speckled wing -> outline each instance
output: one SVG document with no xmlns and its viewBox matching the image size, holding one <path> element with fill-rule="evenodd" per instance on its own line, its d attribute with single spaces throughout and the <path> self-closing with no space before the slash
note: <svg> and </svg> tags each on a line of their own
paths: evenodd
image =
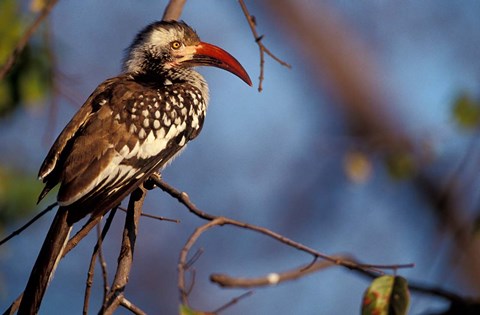
<svg viewBox="0 0 480 315">
<path fill-rule="evenodd" d="M 174 84 L 161 88 L 149 87 L 124 78 L 108 85 L 107 89 L 92 99 L 97 105 L 84 105 L 93 109 L 86 115 L 81 110 L 72 121 L 77 121 L 77 115 L 87 117 L 82 124 L 76 123 L 77 128 L 73 136 L 63 138 L 62 152 L 53 154 L 57 159 L 58 170 L 54 169 L 57 175 L 54 180 L 61 184 L 57 199 L 61 206 L 67 206 L 75 212 L 79 219 L 90 212 L 107 210 L 119 203 L 149 176 L 170 161 L 184 146 L 187 142 L 197 135 L 202 126 L 204 114 L 200 106 L 194 106 L 194 99 L 198 104 L 199 92 L 192 87 L 187 90 L 180 90 Z"/>
</svg>

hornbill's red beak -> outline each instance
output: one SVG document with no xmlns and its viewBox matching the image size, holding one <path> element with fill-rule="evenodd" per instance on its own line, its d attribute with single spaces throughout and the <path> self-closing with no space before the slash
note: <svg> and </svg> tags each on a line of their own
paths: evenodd
<svg viewBox="0 0 480 315">
<path fill-rule="evenodd" d="M 220 68 L 230 72 L 236 75 L 246 83 L 251 86 L 252 86 L 251 80 L 247 72 L 242 66 L 234 57 L 224 50 L 214 45 L 205 42 L 201 42 L 194 46 L 190 46 L 192 49 L 192 54 L 190 58 L 181 60 L 181 63 L 190 65 L 191 66 L 211 66 Z"/>
</svg>

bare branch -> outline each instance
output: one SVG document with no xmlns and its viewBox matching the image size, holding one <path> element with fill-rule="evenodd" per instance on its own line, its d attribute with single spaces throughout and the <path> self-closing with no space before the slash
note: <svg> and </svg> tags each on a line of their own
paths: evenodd
<svg viewBox="0 0 480 315">
<path fill-rule="evenodd" d="M 289 239 L 283 236 L 264 228 L 255 226 L 223 217 L 218 217 L 206 224 L 197 228 L 189 238 L 182 250 L 179 263 L 179 278 L 178 286 L 180 291 L 182 303 L 188 305 L 188 293 L 185 287 L 185 282 L 184 273 L 186 270 L 188 253 L 190 249 L 200 236 L 209 229 L 215 226 L 222 226 L 227 224 L 255 231 L 271 237 L 283 243 L 321 258 L 328 262 L 319 262 L 302 267 L 294 271 L 287 272 L 282 274 L 271 274 L 265 278 L 259 279 L 235 279 L 222 275 L 212 275 L 211 280 L 225 286 L 246 287 L 250 287 L 260 285 L 272 285 L 287 280 L 295 279 L 327 267 L 331 265 L 340 265 L 351 269 L 355 269 L 360 271 L 375 272 L 380 268 L 387 269 L 395 269 L 412 267 L 412 264 L 400 265 L 363 265 L 351 259 L 345 259 L 341 257 L 332 256 L 328 256 Z"/>
<path fill-rule="evenodd" d="M 187 270 L 191 268 L 204 252 L 204 250 L 203 248 L 199 248 L 189 260 L 185 265 L 185 269 Z"/>
<path fill-rule="evenodd" d="M 212 312 L 213 314 L 217 314 L 221 312 L 235 304 L 239 302 L 240 300 L 250 296 L 253 294 L 253 291 L 248 291 L 239 296 L 234 298 L 230 301 L 224 305 Z"/>
<path fill-rule="evenodd" d="M 116 212 L 116 209 L 113 209 L 110 213 L 106 221 L 104 228 L 99 236 L 91 257 L 86 284 L 84 300 L 83 314 L 87 314 L 88 312 L 89 301 L 93 280 L 96 258 L 101 250 L 101 245 L 110 227 Z M 100 228 L 100 223 L 96 226 Z M 106 276 L 105 274 L 104 272 L 104 276 Z"/>
<path fill-rule="evenodd" d="M 142 310 L 134 304 L 124 297 L 122 297 L 122 299 L 120 301 L 120 305 L 133 313 L 137 315 L 146 315 L 147 313 Z"/>
<path fill-rule="evenodd" d="M 99 254 L 99 261 L 101 268 L 102 272 L 103 288 L 103 295 L 102 304 L 106 301 L 106 297 L 108 293 L 109 289 L 108 279 L 107 268 L 107 264 L 103 255 L 102 245 L 100 243 L 98 252 Z M 100 225 L 97 225 L 97 226 L 100 231 Z M 111 210 L 114 211 L 115 209 Z"/>
<path fill-rule="evenodd" d="M 95 217 L 91 217 L 77 233 L 70 239 L 65 247 L 64 252 L 63 250 L 62 258 L 66 256 L 83 238 L 87 236 L 90 231 L 99 223 L 102 217 L 101 215 Z"/>
<path fill-rule="evenodd" d="M 143 204 L 146 194 L 146 190 L 142 185 L 131 194 L 128 206 L 128 210 L 124 229 L 122 242 L 116 273 L 105 303 L 102 306 L 100 313 L 107 315 L 111 315 L 118 307 L 124 297 L 124 290 L 127 284 L 133 260 L 133 256 L 139 220 Z"/>
<path fill-rule="evenodd" d="M 260 58 L 260 70 L 258 91 L 261 92 L 263 89 L 262 84 L 263 86 L 264 74 L 265 54 L 269 55 L 272 58 L 280 64 L 288 68 L 291 68 L 291 65 L 285 62 L 273 54 L 262 42 L 264 35 L 259 36 L 256 30 L 256 21 L 254 17 L 249 12 L 244 0 L 239 0 L 239 3 L 244 14 L 246 18 L 256 42 L 259 48 Z"/>
<path fill-rule="evenodd" d="M 165 10 L 163 15 L 162 20 L 166 21 L 173 20 L 178 20 L 180 17 L 184 6 L 186 2 L 186 0 L 170 0 Z"/>
<path fill-rule="evenodd" d="M 389 269 L 396 270 L 402 268 L 410 268 L 414 266 L 413 264 L 381 265 L 366 265 L 358 262 L 351 258 L 346 259 L 339 256 L 329 256 L 319 252 L 304 245 L 289 239 L 279 234 L 265 228 L 256 226 L 224 217 L 216 217 L 215 219 L 197 228 L 187 241 L 182 249 L 178 268 L 179 274 L 178 286 L 180 291 L 181 299 L 183 304 L 188 305 L 188 295 L 185 289 L 185 281 L 184 277 L 186 269 L 188 253 L 191 248 L 202 234 L 211 228 L 215 226 L 231 225 L 250 230 L 266 235 L 289 246 L 310 254 L 316 257 L 321 258 L 326 261 L 331 265 L 337 265 L 356 270 L 370 274 L 382 274 L 381 269 Z M 292 279 L 296 276 L 297 278 L 315 271 L 320 270 L 321 263 L 315 263 L 307 265 L 296 271 L 298 275 L 291 272 L 287 273 L 282 281 Z M 251 284 L 254 280 L 245 281 L 236 278 L 239 288 L 248 282 Z M 219 282 L 230 280 L 224 276 L 219 276 Z M 272 284 L 272 278 L 269 278 L 267 284 Z M 259 282 L 258 278 L 256 281 Z"/>
<path fill-rule="evenodd" d="M 336 265 L 330 261 L 320 261 L 315 263 L 301 266 L 289 271 L 278 273 L 271 273 L 265 276 L 256 278 L 236 278 L 223 274 L 213 274 L 209 277 L 211 281 L 223 287 L 234 288 L 246 288 L 277 285 L 282 282 L 298 279 L 306 275 Z M 349 258 L 338 256 L 337 259 L 342 260 L 346 260 Z"/>
<path fill-rule="evenodd" d="M 166 218 L 167 217 L 153 215 L 142 212 L 141 215 L 142 216 L 158 220 L 163 221 L 171 222 L 176 223 L 180 223 L 180 220 L 176 219 Z M 117 208 L 124 212 L 128 212 L 126 211 L 128 210 L 122 207 Z"/>
<path fill-rule="evenodd" d="M 188 289 L 185 290 L 185 295 L 188 296 L 189 296 L 192 291 L 195 284 L 196 275 L 196 271 L 195 269 L 191 269 L 191 270 L 186 268 L 185 270 L 190 270 L 191 277 L 191 281 L 189 286 Z"/>
<path fill-rule="evenodd" d="M 227 218 L 214 216 L 201 210 L 193 204 L 185 192 L 181 192 L 168 184 L 156 173 L 151 176 L 150 178 L 159 188 L 168 193 L 182 204 L 186 206 L 188 210 L 203 219 L 218 222 L 215 224 L 211 225 L 211 223 L 201 226 L 206 230 L 215 225 L 232 225 L 254 231 L 265 235 L 275 239 L 285 244 L 312 255 L 314 256 L 351 269 L 391 269 L 410 268 L 414 266 L 413 264 L 378 265 L 370 264 L 362 264 L 349 260 L 339 260 L 338 258 L 326 255 L 281 235 L 266 228 Z M 199 228 L 197 228 L 190 238 L 197 234 Z M 201 230 L 198 236 L 203 233 L 203 229 Z"/>
<path fill-rule="evenodd" d="M 178 266 L 178 286 L 180 293 L 180 297 L 183 305 L 188 305 L 188 290 L 186 289 L 185 278 L 185 274 L 186 268 L 188 261 L 187 259 L 190 248 L 194 245 L 196 241 L 200 236 L 202 234 L 209 229 L 213 227 L 218 225 L 223 222 L 223 218 L 219 217 L 197 228 L 187 241 L 187 242 L 182 249 L 180 254 L 180 258 Z"/>
<path fill-rule="evenodd" d="M 62 258 L 66 256 L 70 250 L 72 250 L 89 232 L 100 220 L 102 216 L 99 216 L 95 218 L 90 218 L 84 226 L 77 232 L 75 236 L 70 239 L 62 253 Z M 57 205 L 57 202 L 48 207 L 36 216 L 20 229 L 11 234 L 14 234 L 18 231 L 22 231 L 25 229 L 39 218 L 49 211 Z M 14 314 L 17 310 L 22 300 L 23 296 L 23 291 L 19 296 L 3 314 Z M 9 236 L 10 238 L 14 236 Z"/>
<path fill-rule="evenodd" d="M 309 12 L 301 9 L 294 1 L 281 0 L 259 1 L 275 18 L 276 27 L 284 28 L 285 39 L 291 38 L 291 43 L 297 43 L 296 47 L 309 62 L 309 70 L 318 77 L 318 82 L 325 85 L 325 78 L 329 79 L 327 85 L 339 101 L 332 103 L 343 108 L 351 132 L 375 151 L 388 155 L 402 153 L 414 154 L 419 143 L 404 131 L 395 111 L 403 106 L 389 92 L 389 87 L 385 85 L 377 69 L 378 65 L 371 49 L 359 40 L 355 31 L 338 15 L 327 6 L 320 3 L 316 12 Z M 444 182 L 419 168 L 418 173 L 411 180 L 413 189 L 418 192 L 430 205 L 445 227 L 455 243 L 449 256 L 462 263 L 462 273 L 471 286 L 480 289 L 480 255 L 478 243 L 471 236 L 472 221 L 462 219 L 470 216 L 462 208 L 462 202 L 450 183 L 453 179 L 447 179 L 447 186 L 443 186 Z M 454 185 L 458 184 L 457 171 L 452 172 Z"/>
<path fill-rule="evenodd" d="M 164 181 L 162 179 L 160 173 L 154 173 L 150 178 L 159 188 L 166 192 L 173 197 L 186 206 L 188 210 L 203 219 L 208 220 L 212 220 L 216 218 L 214 216 L 202 211 L 193 204 L 190 200 L 188 196 L 185 192 L 181 192 L 177 190 Z"/>
<path fill-rule="evenodd" d="M 29 40 L 33 34 L 38 28 L 44 19 L 49 15 L 51 11 L 58 1 L 59 0 L 51 0 L 46 2 L 41 11 L 35 20 L 26 31 L 20 39 L 17 44 L 15 48 L 10 55 L 7 60 L 0 69 L 0 81 L 4 78 L 10 70 L 26 46 Z"/>
<path fill-rule="evenodd" d="M 396 270 L 402 268 L 412 268 L 414 264 L 377 265 L 369 264 L 362 264 L 352 259 L 343 259 L 337 256 L 330 256 L 317 251 L 302 244 L 294 241 L 284 236 L 265 228 L 234 220 L 229 218 L 213 216 L 197 208 L 190 200 L 187 194 L 177 190 L 162 180 L 160 174 L 153 174 L 150 178 L 157 186 L 169 194 L 187 207 L 189 211 L 195 214 L 201 218 L 210 221 L 196 229 L 189 238 L 181 251 L 178 268 L 179 275 L 178 286 L 180 293 L 180 298 L 183 304 L 188 305 L 188 291 L 186 288 L 185 273 L 190 265 L 187 260 L 188 254 L 191 248 L 202 234 L 211 228 L 215 226 L 231 225 L 253 231 L 263 234 L 289 246 L 310 254 L 316 258 L 321 258 L 333 265 L 338 265 L 363 272 L 382 274 L 382 269 L 387 269 Z M 318 268 L 322 264 L 314 262 L 297 271 L 303 275 L 312 272 L 311 268 Z M 289 274 L 286 280 L 293 275 Z"/>
</svg>

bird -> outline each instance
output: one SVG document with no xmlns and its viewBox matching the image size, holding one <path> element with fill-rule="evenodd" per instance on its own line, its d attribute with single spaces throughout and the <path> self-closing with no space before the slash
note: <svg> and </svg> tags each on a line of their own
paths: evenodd
<svg viewBox="0 0 480 315">
<path fill-rule="evenodd" d="M 59 186 L 57 197 L 58 209 L 30 275 L 18 314 L 34 314 L 38 312 L 44 294 L 59 261 L 74 224 L 88 215 L 100 217 L 119 204 L 154 173 L 163 169 L 184 149 L 188 142 L 196 138 L 202 129 L 209 101 L 209 89 L 204 77 L 194 69 L 198 66 L 213 66 L 232 73 L 251 86 L 252 82 L 247 72 L 233 56 L 217 46 L 201 41 L 196 32 L 183 21 L 157 21 L 146 26 L 137 34 L 126 52 L 121 73 L 117 76 L 103 81 L 92 93 L 59 135 L 46 156 L 38 175 L 45 185 L 38 198 L 39 203 L 54 186 Z"/>
</svg>

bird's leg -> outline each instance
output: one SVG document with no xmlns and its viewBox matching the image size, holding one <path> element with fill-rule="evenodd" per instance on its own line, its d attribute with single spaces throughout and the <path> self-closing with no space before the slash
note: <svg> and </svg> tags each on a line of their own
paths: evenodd
<svg viewBox="0 0 480 315">
<path fill-rule="evenodd" d="M 152 190 L 156 188 L 156 185 L 154 180 L 152 180 L 149 176 L 149 178 L 145 180 L 143 184 L 144 188 L 148 190 Z M 159 179 L 161 179 L 161 173 L 157 172 L 156 171 L 155 175 L 158 175 Z"/>
</svg>

